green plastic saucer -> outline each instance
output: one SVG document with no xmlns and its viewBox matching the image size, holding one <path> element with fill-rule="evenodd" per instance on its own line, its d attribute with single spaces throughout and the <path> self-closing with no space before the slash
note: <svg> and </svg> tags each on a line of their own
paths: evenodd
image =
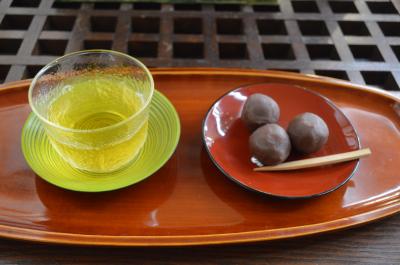
<svg viewBox="0 0 400 265">
<path fill-rule="evenodd" d="M 39 120 L 33 113 L 30 114 L 22 130 L 22 151 L 28 164 L 36 174 L 48 182 L 65 189 L 84 192 L 97 192 L 114 190 L 128 186 L 138 182 L 150 176 L 165 164 L 172 155 L 178 143 L 180 135 L 180 124 L 178 115 L 174 107 L 168 99 L 158 91 L 155 91 L 151 104 L 149 120 L 148 134 L 146 142 L 138 155 L 132 163 L 128 166 L 115 172 L 103 174 L 90 173 L 81 171 L 72 167 L 64 160 L 60 156 L 51 145 Z"/>
</svg>

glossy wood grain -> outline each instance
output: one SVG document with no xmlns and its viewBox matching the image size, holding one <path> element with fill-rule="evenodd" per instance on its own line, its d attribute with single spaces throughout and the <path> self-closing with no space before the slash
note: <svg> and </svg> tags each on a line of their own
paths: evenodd
<svg viewBox="0 0 400 265">
<path fill-rule="evenodd" d="M 400 214 L 375 223 L 343 231 L 302 238 L 265 242 L 217 246 L 148 248 L 139 247 L 131 248 L 87 247 L 63 246 L 23 242 L 0 239 L 0 260 L 1 264 L 24 265 L 38 264 L 43 265 L 80 264 L 84 265 L 93 264 L 116 264 L 120 265 L 131 264 L 137 264 L 150 265 L 154 264 L 173 265 L 198 264 L 200 265 L 225 264 L 256 265 L 268 264 L 277 265 L 313 265 L 318 264 L 341 265 L 390 265 L 398 265 L 400 258 L 398 252 L 400 248 Z"/>
<path fill-rule="evenodd" d="M 153 71 L 157 88 L 171 100 L 180 115 L 182 126 L 182 135 L 177 151 L 168 163 L 157 173 L 142 183 L 117 191 L 98 194 L 85 194 L 62 190 L 43 181 L 30 170 L 23 159 L 19 146 L 21 128 L 29 112 L 26 90 L 28 81 L 3 86 L 0 98 L 0 184 L 0 234 L 4 236 L 39 241 L 78 244 L 119 245 L 182 245 L 253 241 L 291 237 L 338 229 L 377 219 L 400 211 L 399 193 L 400 183 L 398 172 L 400 143 L 399 100 L 385 93 L 340 81 L 285 73 L 243 70 L 205 69 L 158 69 Z M 376 155 L 368 157 L 351 180 L 345 186 L 323 197 L 295 202 L 273 199 L 246 191 L 227 180 L 210 161 L 201 143 L 201 122 L 210 105 L 219 97 L 235 87 L 257 82 L 281 82 L 301 85 L 327 96 L 348 116 L 359 134 L 362 146 L 369 146 Z"/>
</svg>

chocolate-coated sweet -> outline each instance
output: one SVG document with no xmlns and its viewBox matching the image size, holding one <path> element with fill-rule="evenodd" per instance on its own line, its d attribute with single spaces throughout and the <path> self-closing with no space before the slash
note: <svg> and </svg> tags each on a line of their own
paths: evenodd
<svg viewBox="0 0 400 265">
<path fill-rule="evenodd" d="M 267 124 L 254 131 L 250 137 L 249 141 L 251 153 L 258 160 L 265 165 L 274 165 L 282 162 L 286 160 L 290 153 L 291 147 L 290 139 L 286 132 L 283 128 L 276 124 Z"/>
<path fill-rule="evenodd" d="M 275 123 L 278 121 L 280 114 L 280 110 L 278 104 L 271 98 L 263 94 L 256 93 L 248 97 L 244 105 L 241 116 L 242 119 L 250 130 L 254 130 L 259 127 L 265 124 L 271 123 Z"/>
<path fill-rule="evenodd" d="M 324 120 L 317 115 L 312 113 L 303 113 L 296 116 L 289 124 L 287 131 L 289 135 L 293 148 L 302 153 L 309 154 L 317 151 L 321 149 L 323 145 L 327 142 L 329 135 L 329 130 Z"/>
</svg>

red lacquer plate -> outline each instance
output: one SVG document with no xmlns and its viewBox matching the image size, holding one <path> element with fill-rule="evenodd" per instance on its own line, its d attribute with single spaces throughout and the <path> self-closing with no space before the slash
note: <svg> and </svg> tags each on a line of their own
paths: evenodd
<svg viewBox="0 0 400 265">
<path fill-rule="evenodd" d="M 399 174 L 400 156 L 400 99 L 383 91 L 335 79 L 290 73 L 271 71 L 232 69 L 157 68 L 152 70 L 157 90 L 163 93 L 175 106 L 181 121 L 181 137 L 174 155 L 160 170 L 145 180 L 135 185 L 114 191 L 92 194 L 68 191 L 47 183 L 35 174 L 26 163 L 20 148 L 22 128 L 30 112 L 27 94 L 30 81 L 26 80 L 0 85 L 0 236 L 35 241 L 68 244 L 120 246 L 171 246 L 219 244 L 260 241 L 296 237 L 347 228 L 376 220 L 400 212 L 400 178 Z M 362 159 L 352 178 L 336 191 L 312 199 L 284 200 L 249 191 L 232 182 L 214 165 L 208 155 L 202 139 L 202 123 L 211 105 L 219 98 L 235 88 L 254 83 L 277 83 L 300 86 L 329 98 L 349 119 L 357 132 L 362 146 L 372 149 L 372 155 Z"/>
<path fill-rule="evenodd" d="M 257 93 L 265 94 L 273 98 L 280 107 L 281 114 L 278 123 L 285 129 L 293 117 L 304 112 L 311 112 L 317 114 L 327 123 L 330 133 L 328 140 L 322 149 L 310 155 L 300 155 L 292 151 L 288 161 L 328 155 L 357 150 L 360 146 L 356 131 L 345 115 L 328 99 L 316 93 L 294 85 L 278 84 L 256 84 L 235 89 L 223 96 L 214 103 L 207 114 L 203 126 L 203 139 L 210 157 L 217 167 L 229 178 L 246 188 L 269 195 L 287 198 L 305 198 L 319 196 L 335 190 L 348 181 L 357 169 L 358 160 L 339 164 L 300 170 L 281 172 L 254 172 L 253 168 L 257 165 L 252 161 L 249 149 L 248 140 L 251 133 L 240 118 L 242 108 L 248 96 Z"/>
</svg>

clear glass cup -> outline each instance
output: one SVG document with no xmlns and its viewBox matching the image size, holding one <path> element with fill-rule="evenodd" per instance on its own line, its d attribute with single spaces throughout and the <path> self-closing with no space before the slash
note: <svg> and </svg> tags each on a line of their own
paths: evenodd
<svg viewBox="0 0 400 265">
<path fill-rule="evenodd" d="M 154 81 L 148 69 L 138 60 L 125 54 L 113 51 L 103 50 L 87 50 L 69 54 L 55 60 L 40 70 L 31 83 L 29 90 L 29 103 L 34 113 L 40 120 L 51 143 L 60 156 L 75 168 L 91 172 L 102 173 L 118 170 L 128 164 L 135 158 L 146 141 L 150 103 L 154 92 Z"/>
</svg>

